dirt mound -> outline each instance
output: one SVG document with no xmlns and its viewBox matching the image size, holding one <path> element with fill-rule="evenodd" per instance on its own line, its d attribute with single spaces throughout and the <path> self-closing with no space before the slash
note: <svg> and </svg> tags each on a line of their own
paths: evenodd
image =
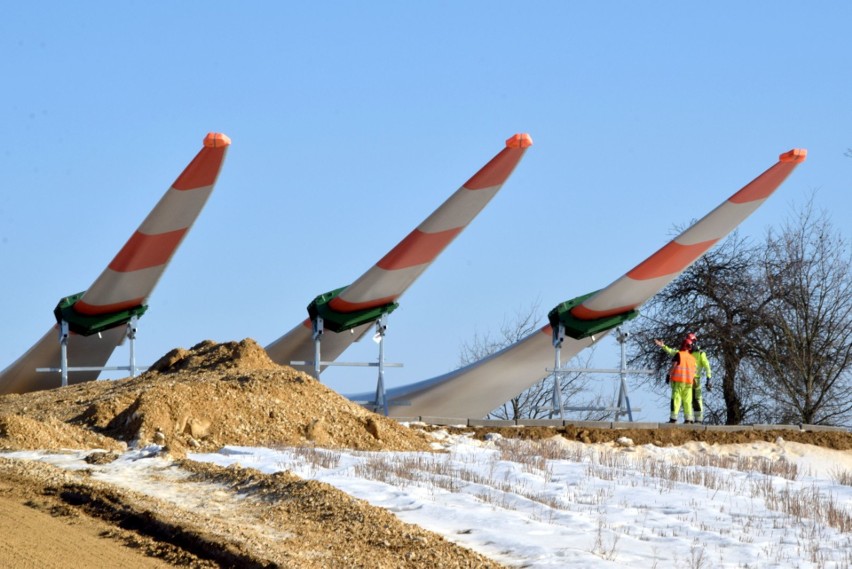
<svg viewBox="0 0 852 569">
<path fill-rule="evenodd" d="M 118 451 L 126 451 L 126 444 L 74 425 L 70 425 L 51 417 L 43 421 L 39 421 L 28 417 L 17 415 L 0 416 L 0 448 L 15 450 L 52 450 L 94 448 Z"/>
<path fill-rule="evenodd" d="M 26 423 L 29 437 L 1 435 L 0 444 L 10 448 L 57 448 L 50 441 L 53 436 L 63 435 L 61 446 L 72 448 L 114 448 L 108 441 L 133 445 L 160 444 L 177 456 L 183 456 L 187 450 L 214 451 L 225 445 L 270 446 L 316 445 L 325 447 L 370 450 L 429 450 L 429 444 L 424 433 L 412 430 L 349 401 L 308 375 L 274 363 L 255 341 L 247 339 L 240 342 L 216 343 L 205 341 L 188 350 L 173 349 L 141 376 L 117 381 L 92 382 L 58 389 L 0 398 L 0 414 L 13 424 Z M 25 429 L 20 428 L 9 432 L 22 433 Z M 72 445 L 64 444 L 70 439 L 76 442 Z"/>
<path fill-rule="evenodd" d="M 503 566 L 417 526 L 402 522 L 392 513 L 350 496 L 325 483 L 312 480 L 303 480 L 285 471 L 268 475 L 252 469 L 233 467 L 224 468 L 205 463 L 184 461 L 181 466 L 195 475 L 192 480 L 218 483 L 239 494 L 261 498 L 264 505 L 264 518 L 271 521 L 278 528 L 286 528 L 295 535 L 294 540 L 303 546 L 290 557 L 298 567 L 325 567 L 336 566 L 385 568 L 404 567 L 409 568 L 462 567 L 485 569 Z"/>
<path fill-rule="evenodd" d="M 181 348 L 173 349 L 157 361 L 149 368 L 149 372 L 164 374 L 183 372 L 197 372 L 210 369 L 229 370 L 249 370 L 268 369 L 278 367 L 269 357 L 265 350 L 254 341 L 250 339 L 245 339 L 239 342 L 231 342 L 219 344 L 207 339 L 188 350 Z"/>
</svg>

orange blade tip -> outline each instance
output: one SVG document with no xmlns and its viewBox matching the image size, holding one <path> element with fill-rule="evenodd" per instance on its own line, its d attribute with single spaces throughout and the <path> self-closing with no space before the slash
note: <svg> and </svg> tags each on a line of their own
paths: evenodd
<svg viewBox="0 0 852 569">
<path fill-rule="evenodd" d="M 231 142 L 230 138 L 226 135 L 222 133 L 214 133 L 212 132 L 207 134 L 203 142 L 204 146 L 210 148 L 229 146 Z"/>
<path fill-rule="evenodd" d="M 522 134 L 516 134 L 508 139 L 507 139 L 506 143 L 506 147 L 511 148 L 526 148 L 531 147 L 533 143 L 531 138 L 529 134 L 524 133 Z"/>
<path fill-rule="evenodd" d="M 800 163 L 805 161 L 807 154 L 807 149 L 793 149 L 789 151 L 780 155 L 779 160 L 782 162 L 787 162 Z"/>
</svg>

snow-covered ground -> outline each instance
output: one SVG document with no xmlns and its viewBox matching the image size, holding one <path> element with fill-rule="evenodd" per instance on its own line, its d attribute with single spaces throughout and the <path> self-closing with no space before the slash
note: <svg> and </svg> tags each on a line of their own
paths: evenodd
<svg viewBox="0 0 852 569">
<path fill-rule="evenodd" d="M 404 521 L 429 529 L 507 565 L 531 568 L 573 567 L 712 568 L 852 567 L 852 454 L 784 441 L 718 446 L 694 443 L 679 447 L 634 446 L 628 439 L 615 444 L 588 445 L 557 439 L 536 443 L 493 437 L 486 441 L 444 435 L 441 453 L 379 453 L 308 449 L 280 449 L 225 447 L 219 453 L 190 455 L 192 459 L 226 466 L 235 463 L 269 473 L 286 469 L 302 477 L 323 481 L 395 514 Z M 81 461 L 86 453 L 50 454 L 39 452 L 14 452 L 3 456 L 42 460 L 68 468 L 88 468 L 95 478 L 191 507 L 212 507 L 209 495 L 197 496 L 169 483 L 165 471 L 181 476 L 165 459 L 145 456 L 158 449 L 133 450 L 108 465 L 94 466 Z"/>
</svg>

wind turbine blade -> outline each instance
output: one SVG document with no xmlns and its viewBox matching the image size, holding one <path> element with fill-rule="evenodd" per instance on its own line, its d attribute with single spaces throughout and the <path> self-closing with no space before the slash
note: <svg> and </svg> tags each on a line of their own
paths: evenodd
<svg viewBox="0 0 852 569">
<path fill-rule="evenodd" d="M 343 290 L 329 302 L 330 308 L 339 313 L 348 313 L 386 305 L 397 301 L 440 254 L 471 222 L 491 200 L 501 188 L 517 166 L 532 141 L 528 134 L 516 134 L 507 140 L 505 147 L 378 262 Z M 266 347 L 270 358 L 280 364 L 288 364 L 292 361 L 309 361 L 314 359 L 314 346 L 311 321 L 307 319 Z M 370 329 L 368 324 L 338 333 L 327 330 L 322 335 L 322 357 L 324 361 L 332 361 Z"/>
<path fill-rule="evenodd" d="M 225 134 L 209 133 L 204 140 L 202 148 L 180 175 L 111 262 L 94 282 L 70 308 L 83 317 L 98 317 L 145 304 L 180 244 L 202 210 L 217 180 L 230 140 Z M 60 364 L 60 349 L 57 327 L 53 326 L 32 348 L 0 373 L 0 394 L 25 392 L 60 386 L 58 375 L 36 371 L 37 368 L 58 368 Z M 125 336 L 126 326 L 122 325 L 90 335 L 68 334 L 68 367 L 103 367 Z M 99 375 L 99 371 L 76 371 L 69 374 L 69 384 L 93 380 Z"/>
</svg>

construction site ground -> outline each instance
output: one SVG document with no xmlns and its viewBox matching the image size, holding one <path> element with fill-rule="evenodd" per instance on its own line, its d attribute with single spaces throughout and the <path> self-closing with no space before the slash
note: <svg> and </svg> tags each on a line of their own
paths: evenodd
<svg viewBox="0 0 852 569">
<path fill-rule="evenodd" d="M 758 426 L 737 429 L 655 424 L 630 425 L 544 424 L 520 426 L 490 423 L 469 425 L 406 423 L 377 415 L 347 400 L 306 374 L 273 363 L 259 345 L 250 339 L 225 343 L 203 342 L 188 350 L 174 349 L 138 378 L 90 382 L 57 389 L 0 397 L 0 451 L 85 451 L 92 463 L 114 460 L 129 448 L 160 448 L 157 454 L 182 472 L 187 491 L 215 492 L 217 507 L 185 508 L 94 479 L 85 470 L 69 471 L 41 462 L 0 456 L 0 566 L 24 568 L 95 567 L 374 567 L 500 567 L 498 563 L 416 526 L 401 522 L 392 514 L 320 482 L 304 480 L 286 472 L 270 475 L 243 468 L 222 468 L 185 459 L 188 452 L 213 452 L 225 445 L 285 447 L 305 445 L 341 449 L 433 452 L 431 431 L 471 432 L 478 438 L 495 431 L 506 437 L 538 439 L 560 436 L 589 444 L 609 442 L 627 436 L 637 444 L 680 445 L 694 440 L 723 445 L 779 438 L 840 450 L 852 449 L 852 434 L 840 429 Z"/>
</svg>

